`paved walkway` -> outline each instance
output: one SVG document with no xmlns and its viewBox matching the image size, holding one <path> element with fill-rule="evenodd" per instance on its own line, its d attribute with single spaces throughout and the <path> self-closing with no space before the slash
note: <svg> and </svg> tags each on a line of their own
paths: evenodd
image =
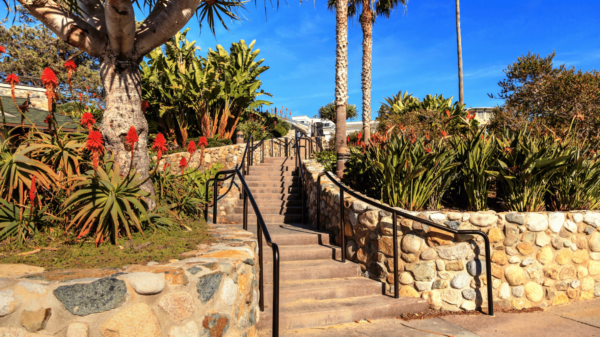
<svg viewBox="0 0 600 337">
<path fill-rule="evenodd" d="M 415 337 L 438 337 L 442 336 L 451 337 L 500 337 L 513 336 L 542 337 L 552 336 L 587 337 L 600 336 L 600 299 L 579 302 L 564 306 L 552 307 L 544 311 L 529 313 L 499 313 L 494 317 L 479 315 L 465 316 L 467 315 L 447 316 L 433 319 L 406 321 L 398 319 L 375 320 L 370 323 L 365 321 L 328 327 L 282 331 L 282 336 L 311 337 L 362 337 L 369 336 L 386 337 L 390 336 Z"/>
</svg>

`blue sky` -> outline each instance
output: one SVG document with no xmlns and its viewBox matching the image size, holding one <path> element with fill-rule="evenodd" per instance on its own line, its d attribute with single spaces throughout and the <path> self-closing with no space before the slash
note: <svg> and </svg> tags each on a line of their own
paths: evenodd
<svg viewBox="0 0 600 337">
<path fill-rule="evenodd" d="M 565 63 L 584 70 L 600 69 L 600 0 L 506 0 L 502 1 L 462 0 L 461 5 L 461 18 L 465 95 L 466 106 L 494 106 L 503 102 L 488 97 L 487 93 L 498 93 L 497 82 L 503 78 L 503 70 L 520 55 L 531 51 L 544 56 L 556 50 L 555 63 Z M 243 13 L 246 20 L 232 24 L 230 33 L 218 26 L 215 38 L 205 26 L 201 33 L 195 16 L 188 25 L 191 29 L 187 39 L 196 40 L 202 54 L 220 44 L 228 50 L 231 42 L 243 39 L 248 42 L 255 40 L 261 56 L 270 68 L 262 77 L 264 90 L 273 94 L 272 100 L 276 106 L 290 108 L 294 115 L 314 116 L 320 106 L 333 101 L 335 72 L 335 17 L 322 0 L 300 2 L 288 0 L 288 4 L 281 2 L 278 10 L 267 8 L 267 19 L 262 1 L 258 0 L 257 8 L 252 1 Z M 458 86 L 454 0 L 410 0 L 406 9 L 399 9 L 389 19 L 379 18 L 374 27 L 373 40 L 372 91 L 373 119 L 383 98 L 406 90 L 421 98 L 428 94 L 441 94 L 458 100 Z M 362 32 L 356 20 L 349 25 L 349 104 L 356 104 L 360 111 L 362 105 L 361 88 Z M 138 20 L 144 19 L 140 12 Z"/>
</svg>

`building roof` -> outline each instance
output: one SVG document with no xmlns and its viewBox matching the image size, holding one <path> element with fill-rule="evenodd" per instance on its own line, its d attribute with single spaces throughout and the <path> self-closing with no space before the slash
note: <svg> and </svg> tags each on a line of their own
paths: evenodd
<svg viewBox="0 0 600 337">
<path fill-rule="evenodd" d="M 7 96 L 0 96 L 4 108 L 6 120 L 8 126 L 21 126 L 21 114 L 17 109 L 11 97 Z M 39 129 L 46 129 L 47 125 L 44 121 L 48 115 L 47 111 L 35 108 L 30 106 L 26 115 Z M 68 131 L 77 129 L 78 119 L 68 116 L 56 113 L 55 114 L 55 118 L 58 126 Z M 21 105 L 25 102 L 26 98 L 20 98 L 16 97 L 16 104 Z M 29 121 L 25 120 L 25 126 L 30 126 Z M 2 121 L 0 115 L 0 124 Z"/>
</svg>

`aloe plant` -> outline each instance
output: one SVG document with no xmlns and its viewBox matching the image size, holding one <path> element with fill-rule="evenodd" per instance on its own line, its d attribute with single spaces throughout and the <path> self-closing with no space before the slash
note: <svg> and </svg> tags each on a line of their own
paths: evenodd
<svg viewBox="0 0 600 337">
<path fill-rule="evenodd" d="M 532 212 L 545 210 L 545 197 L 551 182 L 558 174 L 562 174 L 566 167 L 571 154 L 559 145 L 552 137 L 546 136 L 533 137 L 526 127 L 518 133 L 511 135 L 507 133 L 502 137 L 496 139 L 500 153 L 498 157 L 494 171 L 490 171 L 498 180 L 501 184 L 506 208 L 511 211 Z"/>
<path fill-rule="evenodd" d="M 22 205 L 9 202 L 0 198 L 0 241 L 7 238 L 16 237 L 21 244 L 27 238 L 39 232 L 39 227 L 48 227 L 55 221 L 59 221 L 60 219 L 47 212 L 48 204 L 40 208 L 29 205 Z"/>
<path fill-rule="evenodd" d="M 488 195 L 491 185 L 491 177 L 498 174 L 493 168 L 496 160 L 497 150 L 496 142 L 493 136 L 485 137 L 485 129 L 481 129 L 477 131 L 468 133 L 464 136 L 456 135 L 451 140 L 452 146 L 456 149 L 457 155 L 456 159 L 459 164 L 459 180 L 460 186 L 463 192 L 467 196 L 468 206 L 471 211 L 484 211 L 488 209 Z"/>
<path fill-rule="evenodd" d="M 94 171 L 87 171 L 73 187 L 78 190 L 67 198 L 62 204 L 63 210 L 62 214 L 70 216 L 71 220 L 67 228 L 76 227 L 79 231 L 79 237 L 83 237 L 94 230 L 93 235 L 97 244 L 110 236 L 112 242 L 116 244 L 120 236 L 125 235 L 130 239 L 132 227 L 143 233 L 140 219 L 149 219 L 147 212 L 147 206 L 144 200 L 150 194 L 140 189 L 139 175 L 135 174 L 135 170 L 131 170 L 126 176 L 122 177 L 119 165 L 111 159 Z"/>
</svg>

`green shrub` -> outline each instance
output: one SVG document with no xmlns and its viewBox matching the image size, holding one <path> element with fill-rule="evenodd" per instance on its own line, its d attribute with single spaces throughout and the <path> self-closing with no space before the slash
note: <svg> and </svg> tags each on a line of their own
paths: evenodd
<svg viewBox="0 0 600 337">
<path fill-rule="evenodd" d="M 288 132 L 285 127 L 280 124 L 277 124 L 273 130 L 271 132 L 273 136 L 277 138 L 284 137 Z"/>
<path fill-rule="evenodd" d="M 563 148 L 550 136 L 532 136 L 528 129 L 525 128 L 514 134 L 507 133 L 501 138 L 497 138 L 499 153 L 496 166 L 491 174 L 495 176 L 501 184 L 503 196 L 506 208 L 511 211 L 524 212 L 535 212 L 545 210 L 546 194 L 552 181 L 566 168 L 568 161 L 572 155 L 573 148 Z"/>
<path fill-rule="evenodd" d="M 315 159 L 324 166 L 325 171 L 334 172 L 337 166 L 337 155 L 335 151 L 336 150 L 329 149 L 331 150 L 327 150 L 320 152 L 315 153 Z"/>
</svg>

